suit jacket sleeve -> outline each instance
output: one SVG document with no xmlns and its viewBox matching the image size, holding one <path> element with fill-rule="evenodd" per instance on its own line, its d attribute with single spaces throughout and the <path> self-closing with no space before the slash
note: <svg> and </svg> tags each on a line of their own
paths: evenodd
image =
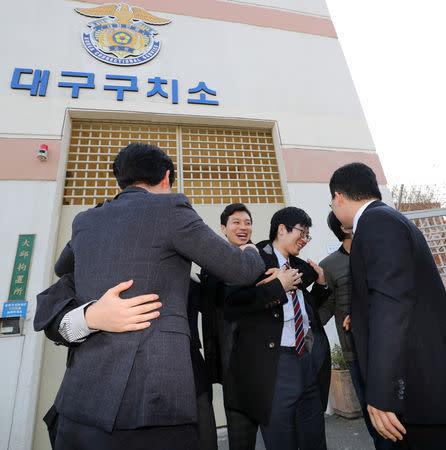
<svg viewBox="0 0 446 450">
<path fill-rule="evenodd" d="M 313 286 L 311 290 L 311 295 L 313 299 L 316 309 L 318 310 L 324 302 L 326 302 L 332 292 L 332 290 L 328 287 L 323 286 L 315 282 L 314 282 Z"/>
<path fill-rule="evenodd" d="M 322 303 L 322 304 L 319 309 L 319 314 L 321 321 L 322 325 L 326 325 L 329 320 L 333 317 L 335 310 L 335 300 L 334 293 L 332 292 L 326 301 Z"/>
<path fill-rule="evenodd" d="M 409 231 L 403 223 L 383 211 L 375 211 L 361 222 L 361 238 L 357 236 L 357 244 L 366 269 L 366 281 L 368 289 L 369 329 L 366 391 L 365 395 L 367 403 L 379 409 L 387 411 L 398 411 L 398 405 L 394 395 L 396 380 L 405 379 L 406 364 L 410 364 L 410 354 L 408 354 L 407 344 L 409 333 L 416 333 L 416 329 L 410 330 L 410 314 L 415 301 L 415 275 L 413 264 L 413 251 Z"/>
<path fill-rule="evenodd" d="M 70 242 L 68 242 L 62 252 L 55 264 L 54 271 L 55 269 L 55 274 L 59 277 L 61 277 L 65 274 L 69 273 L 74 272 L 74 254 Z"/>
<path fill-rule="evenodd" d="M 287 302 L 287 297 L 282 285 L 278 279 L 275 279 L 270 282 L 259 286 L 255 286 L 244 288 L 230 288 L 225 300 L 225 315 L 230 319 L 234 319 L 242 315 L 259 311 L 281 305 Z"/>
<path fill-rule="evenodd" d="M 322 302 L 319 308 L 319 314 L 321 321 L 322 325 L 326 325 L 326 324 L 331 318 L 335 313 L 335 304 L 334 283 L 333 278 L 330 270 L 328 270 L 323 261 L 319 264 L 324 270 L 324 275 L 329 288 L 330 288 L 331 292 L 326 300 Z"/>
<path fill-rule="evenodd" d="M 73 272 L 62 276 L 57 282 L 41 293 L 37 295 L 37 303 L 36 312 L 34 320 L 34 327 L 35 331 L 44 331 L 46 336 L 54 342 L 68 346 L 78 345 L 67 342 L 59 333 L 59 326 L 61 321 L 65 314 L 79 306 L 75 298 L 75 290 Z"/>
<path fill-rule="evenodd" d="M 173 195 L 170 213 L 170 223 L 173 228 L 172 233 L 172 246 L 177 252 L 186 258 L 197 263 L 206 270 L 230 285 L 251 285 L 264 272 L 265 268 L 264 262 L 256 250 L 249 248 L 243 251 L 236 247 L 231 245 L 212 231 L 203 221 L 193 209 L 187 198 L 183 195 Z"/>
</svg>

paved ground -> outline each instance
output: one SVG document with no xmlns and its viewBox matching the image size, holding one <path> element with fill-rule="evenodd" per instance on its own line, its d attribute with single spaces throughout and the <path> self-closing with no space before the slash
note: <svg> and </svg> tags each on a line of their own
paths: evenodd
<svg viewBox="0 0 446 450">
<path fill-rule="evenodd" d="M 328 450 L 373 450 L 374 446 L 365 426 L 362 418 L 354 419 L 345 419 L 336 415 L 326 415 L 326 428 L 327 446 Z M 218 442 L 219 446 L 219 450 L 229 450 L 226 429 L 223 428 L 218 430 L 219 438 Z M 260 431 L 257 438 L 256 450 L 265 450 Z"/>
</svg>

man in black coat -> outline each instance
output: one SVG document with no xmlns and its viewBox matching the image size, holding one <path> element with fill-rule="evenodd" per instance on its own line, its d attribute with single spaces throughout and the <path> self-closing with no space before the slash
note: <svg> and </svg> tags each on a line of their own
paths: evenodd
<svg viewBox="0 0 446 450">
<path fill-rule="evenodd" d="M 301 209 L 290 207 L 277 211 L 271 219 L 270 240 L 256 244 L 264 262 L 274 278 L 267 283 L 237 290 L 227 297 L 227 316 L 237 321 L 233 349 L 224 386 L 226 408 L 242 412 L 260 426 L 267 450 L 326 449 L 323 411 L 326 407 L 330 376 L 330 359 L 329 344 L 317 312 L 320 305 L 329 295 L 322 269 L 311 261 L 306 262 L 296 257 L 311 238 L 308 231 L 312 223 L 310 217 Z M 308 292 L 306 288 L 315 282 L 312 292 Z M 287 263 L 292 270 L 284 270 Z M 300 314 L 295 314 L 297 307 Z"/>
<path fill-rule="evenodd" d="M 375 175 L 369 167 L 360 163 L 352 163 L 337 169 L 330 180 L 333 211 L 346 228 L 352 227 L 354 235 L 350 257 L 352 282 L 351 323 L 360 366 L 366 387 L 365 396 L 372 422 L 380 434 L 395 441 L 399 438 L 401 448 L 431 450 L 445 448 L 446 436 L 446 312 L 446 293 L 434 260 L 424 237 L 415 225 L 400 213 L 381 202 L 381 196 Z"/>
<path fill-rule="evenodd" d="M 201 283 L 200 309 L 202 317 L 203 344 L 206 368 L 209 374 L 210 382 L 224 384 L 233 343 L 233 334 L 237 323 L 225 319 L 225 298 L 235 289 L 240 287 L 228 286 L 220 278 L 203 269 L 200 276 Z M 230 244 L 239 247 L 251 242 L 252 226 L 252 217 L 248 208 L 243 203 L 233 203 L 225 207 L 220 217 L 221 230 Z M 254 450 L 258 426 L 251 421 L 247 416 L 225 407 L 229 446 L 230 450 Z"/>
<path fill-rule="evenodd" d="M 352 334 L 349 328 L 350 318 L 350 296 L 351 292 L 350 271 L 350 252 L 352 241 L 352 231 L 346 229 L 331 210 L 328 216 L 327 221 L 328 226 L 342 244 L 337 250 L 326 257 L 318 264 L 323 268 L 326 281 L 332 292 L 329 297 L 319 310 L 319 315 L 324 326 L 334 316 L 343 356 L 348 366 L 351 377 L 363 414 L 364 420 L 370 435 L 373 439 L 376 450 L 387 450 L 394 449 L 396 444 L 390 440 L 382 437 L 373 426 L 370 419 L 364 397 L 364 386 L 358 362 Z"/>
</svg>

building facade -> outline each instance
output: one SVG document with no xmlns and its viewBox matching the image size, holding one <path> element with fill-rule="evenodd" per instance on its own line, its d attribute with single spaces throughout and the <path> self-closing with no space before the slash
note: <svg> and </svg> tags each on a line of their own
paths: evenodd
<svg viewBox="0 0 446 450">
<path fill-rule="evenodd" d="M 287 204 L 304 208 L 313 219 L 312 240 L 302 255 L 320 261 L 337 242 L 326 226 L 330 197 L 327 183 L 333 170 L 346 162 L 361 161 L 375 168 L 385 201 L 391 203 L 385 177 L 324 0 L 193 0 L 129 0 L 129 4 L 98 0 L 94 3 L 68 0 L 19 0 L 3 3 L 6 53 L 0 74 L 0 184 L 4 195 L 0 198 L 1 300 L 11 307 L 9 300 L 28 301 L 26 315 L 17 334 L 6 320 L 2 321 L 0 344 L 3 370 L 0 374 L 0 449 L 49 449 L 49 442 L 41 418 L 52 403 L 65 367 L 65 350 L 53 345 L 40 333 L 34 333 L 32 324 L 36 305 L 35 296 L 55 280 L 52 269 L 55 260 L 70 236 L 72 218 L 79 212 L 117 194 L 110 163 L 119 150 L 134 140 L 159 144 L 174 160 L 177 172 L 175 191 L 187 194 L 199 214 L 218 232 L 219 215 L 226 204 L 238 201 L 246 203 L 254 215 L 254 242 L 266 238 L 271 215 Z M 26 265 L 26 284 L 18 271 L 19 247 L 27 236 L 33 236 L 33 247 Z M 333 342 L 338 338 L 331 323 L 326 330 Z M 221 408 L 217 406 L 217 422 L 224 424 Z M 217 405 L 222 400 L 217 391 Z"/>
</svg>

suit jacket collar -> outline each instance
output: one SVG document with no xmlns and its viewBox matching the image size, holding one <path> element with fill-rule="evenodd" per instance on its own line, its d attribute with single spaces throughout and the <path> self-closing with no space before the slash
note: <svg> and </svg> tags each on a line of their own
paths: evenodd
<svg viewBox="0 0 446 450">
<path fill-rule="evenodd" d="M 385 203 L 379 200 L 374 200 L 376 201 L 371 202 L 365 209 L 360 216 L 356 225 L 356 228 L 354 233 L 357 233 L 358 231 L 358 227 L 363 217 L 365 212 L 377 207 L 383 207 L 381 206 L 389 207 Z"/>
<path fill-rule="evenodd" d="M 369 201 L 363 204 L 358 210 L 355 215 L 353 219 L 353 225 L 352 232 L 355 233 L 358 225 L 359 220 L 364 212 L 372 203 L 376 201 L 377 200 L 369 200 Z"/>
<path fill-rule="evenodd" d="M 338 249 L 338 253 L 339 252 L 345 255 L 349 256 L 349 254 L 346 250 L 342 244 Z"/>
<path fill-rule="evenodd" d="M 145 189 L 141 187 L 137 186 L 128 186 L 120 192 L 114 197 L 116 199 L 121 196 L 131 193 L 150 194 L 151 196 L 151 193 Z"/>
<path fill-rule="evenodd" d="M 389 206 L 380 200 L 375 200 L 367 206 L 366 210 L 377 207 L 382 206 Z"/>
</svg>

